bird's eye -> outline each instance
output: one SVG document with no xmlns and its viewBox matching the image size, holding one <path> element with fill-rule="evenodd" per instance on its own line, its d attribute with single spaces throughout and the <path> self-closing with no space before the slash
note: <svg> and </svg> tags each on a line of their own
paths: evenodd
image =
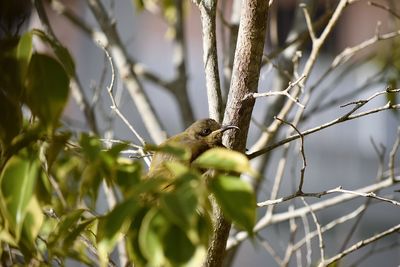
<svg viewBox="0 0 400 267">
<path fill-rule="evenodd" d="M 210 134 L 211 133 L 211 129 L 207 128 L 203 129 L 202 129 L 200 133 L 201 136 L 206 136 Z"/>
</svg>

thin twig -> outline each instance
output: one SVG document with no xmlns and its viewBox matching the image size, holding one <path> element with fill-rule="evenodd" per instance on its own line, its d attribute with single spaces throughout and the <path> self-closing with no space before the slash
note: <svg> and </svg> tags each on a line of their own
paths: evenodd
<svg viewBox="0 0 400 267">
<path fill-rule="evenodd" d="M 316 41 L 317 37 L 316 37 L 314 29 L 313 30 L 312 20 L 307 8 L 306 4 L 302 3 L 300 4 L 300 8 L 302 8 L 304 15 L 308 31 L 311 39 L 313 43 Z"/>
<path fill-rule="evenodd" d="M 393 233 L 400 231 L 400 224 L 397 225 L 387 230 L 375 235 L 371 237 L 360 241 L 355 244 L 349 248 L 328 259 L 327 258 L 324 262 L 325 266 L 333 263 L 341 259 L 347 255 L 361 248 L 378 240 Z"/>
<path fill-rule="evenodd" d="M 320 192 L 312 193 L 305 193 L 301 191 L 298 191 L 288 196 L 283 197 L 276 199 L 269 200 L 257 203 L 258 208 L 259 207 L 262 207 L 274 205 L 299 197 L 309 197 L 320 198 L 323 196 L 337 192 L 336 190 L 342 188 L 340 187 L 336 187 L 336 188 Z"/>
<path fill-rule="evenodd" d="M 368 5 L 383 9 L 385 10 L 398 19 L 400 19 L 400 15 L 396 13 L 393 9 L 385 5 L 383 5 L 379 3 L 368 1 Z"/>
<path fill-rule="evenodd" d="M 336 219 L 321 227 L 321 233 L 323 233 L 330 230 L 339 225 L 359 216 L 360 214 L 366 210 L 366 206 L 367 205 L 363 204 L 356 209 L 350 213 Z M 316 230 L 312 232 L 309 232 L 311 231 L 306 232 L 305 237 L 294 245 L 294 250 L 298 250 L 299 249 L 311 239 L 318 235 L 318 231 Z"/>
<path fill-rule="evenodd" d="M 301 217 L 303 223 L 305 236 L 306 250 L 307 251 L 306 256 L 306 266 L 311 266 L 312 258 L 312 251 L 311 244 L 310 229 L 307 216 L 306 214 L 303 214 Z M 295 248 L 294 248 L 295 250 L 297 249 Z M 296 248 L 296 245 L 295 246 Z"/>
<path fill-rule="evenodd" d="M 281 266 L 282 264 L 282 260 L 272 246 L 269 241 L 258 234 L 257 233 L 256 237 L 259 241 L 260 243 L 266 251 L 270 254 L 277 264 Z"/>
<path fill-rule="evenodd" d="M 305 157 L 304 146 L 304 137 L 302 134 L 293 123 L 291 123 L 277 117 L 274 118 L 292 127 L 300 136 L 301 143 L 300 146 L 300 152 L 302 157 L 303 163 L 303 165 L 300 172 L 300 180 L 298 188 L 298 192 L 302 192 L 302 188 L 304 183 L 304 178 L 305 170 L 307 166 L 306 155 Z"/>
<path fill-rule="evenodd" d="M 305 200 L 302 196 L 301 199 L 304 204 L 309 210 L 312 217 L 317 228 L 317 230 L 319 241 L 320 254 L 321 258 L 321 263 L 324 263 L 325 261 L 324 241 L 322 235 L 321 226 L 317 218 L 315 213 L 311 207 Z"/>
<path fill-rule="evenodd" d="M 143 146 L 147 143 L 145 141 L 129 122 L 125 116 L 121 113 L 116 103 L 113 93 L 114 84 L 115 80 L 115 72 L 112 58 L 111 57 L 106 48 L 100 43 L 98 43 L 98 46 L 103 50 L 107 57 L 109 61 L 111 69 L 111 80 L 109 86 L 107 86 L 107 91 L 110 97 L 112 104 L 111 108 L 120 118 L 131 131 Z"/>
<path fill-rule="evenodd" d="M 329 127 L 333 125 L 347 121 L 365 116 L 371 114 L 379 112 L 390 109 L 400 109 L 400 104 L 393 105 L 390 102 L 383 106 L 363 112 L 353 114 L 354 112 L 366 104 L 374 98 L 382 94 L 394 92 L 399 92 L 400 89 L 387 89 L 387 90 L 376 93 L 367 99 L 356 101 L 345 105 L 356 104 L 356 106 L 350 111 L 344 115 L 336 119 L 329 122 L 313 128 L 302 132 L 301 134 L 304 136 L 321 130 Z M 302 136 L 298 134 L 294 135 L 286 138 L 273 144 L 251 153 L 247 155 L 250 160 L 256 157 L 272 150 L 287 143 L 297 139 Z"/>
<path fill-rule="evenodd" d="M 389 156 L 389 165 L 388 167 L 390 172 L 390 176 L 394 181 L 395 175 L 395 169 L 396 155 L 400 145 L 400 126 L 398 129 L 397 137 L 392 149 Z"/>
<path fill-rule="evenodd" d="M 290 264 L 289 263 L 294 251 L 293 247 L 296 236 L 297 230 L 298 228 L 294 218 L 291 218 L 289 221 L 289 226 L 290 236 L 289 241 L 286 247 L 286 250 L 285 255 L 283 261 L 281 265 L 282 267 L 286 267 Z M 293 205 L 290 205 L 288 210 L 289 212 L 293 210 L 295 210 L 294 209 Z"/>
<path fill-rule="evenodd" d="M 248 99 L 249 98 L 255 98 L 264 97 L 281 95 L 285 96 L 289 99 L 295 103 L 300 107 L 304 109 L 306 107 L 300 103 L 299 99 L 293 97 L 289 92 L 292 88 L 298 85 L 302 80 L 306 78 L 306 76 L 304 75 L 300 77 L 295 81 L 294 82 L 290 82 L 288 86 L 285 90 L 279 91 L 270 91 L 262 93 L 251 93 L 246 95 L 243 99 L 244 100 Z"/>
<path fill-rule="evenodd" d="M 303 207 L 297 209 L 292 212 L 285 212 L 274 214 L 273 216 L 269 217 L 264 216 L 259 220 L 254 228 L 254 232 L 258 232 L 268 226 L 274 224 L 289 220 L 291 218 L 296 217 L 300 217 L 304 214 L 306 214 L 310 211 L 307 207 Z M 341 195 L 324 200 L 310 205 L 314 212 L 345 202 L 355 198 L 358 195 L 350 194 L 341 194 Z M 391 186 L 400 182 L 400 177 L 396 177 L 395 182 L 389 177 L 379 182 L 360 188 L 354 191 L 367 193 L 368 192 L 374 192 Z M 237 245 L 248 237 L 248 233 L 243 231 L 236 234 L 228 240 L 227 250 Z"/>
<path fill-rule="evenodd" d="M 373 192 L 361 192 L 349 190 L 347 190 L 340 188 L 338 188 L 333 190 L 334 194 L 335 192 L 342 193 L 351 194 L 364 197 L 371 198 L 385 202 L 387 202 L 397 206 L 400 206 L 400 202 L 390 199 L 378 196 Z"/>
</svg>

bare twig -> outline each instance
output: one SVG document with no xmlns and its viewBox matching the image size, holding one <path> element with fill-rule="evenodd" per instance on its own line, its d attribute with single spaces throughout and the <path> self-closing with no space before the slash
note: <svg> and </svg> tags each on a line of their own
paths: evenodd
<svg viewBox="0 0 400 267">
<path fill-rule="evenodd" d="M 288 86 L 285 90 L 281 91 L 270 91 L 263 93 L 251 93 L 246 95 L 243 99 L 244 100 L 248 99 L 249 98 L 255 98 L 264 97 L 281 95 L 285 96 L 289 99 L 295 103 L 300 107 L 304 109 L 306 107 L 300 103 L 299 100 L 300 99 L 296 99 L 290 95 L 289 90 L 298 85 L 306 76 L 303 75 L 295 81 L 294 82 L 290 82 Z"/>
<path fill-rule="evenodd" d="M 269 241 L 258 234 L 257 233 L 256 237 L 259 241 L 260 243 L 263 247 L 273 258 L 277 264 L 281 266 L 282 264 L 282 260 L 272 246 Z"/>
<path fill-rule="evenodd" d="M 366 206 L 365 204 L 360 206 L 356 209 L 350 213 L 336 219 L 321 227 L 321 233 L 328 231 L 337 226 L 348 221 L 357 217 L 364 211 L 366 210 Z M 318 231 L 316 230 L 311 232 L 309 231 L 306 233 L 304 238 L 296 243 L 294 246 L 294 250 L 295 250 L 299 249 L 311 239 L 318 235 Z"/>
<path fill-rule="evenodd" d="M 125 116 L 121 113 L 117 105 L 114 97 L 113 92 L 115 77 L 115 73 L 113 61 L 110 55 L 105 47 L 100 43 L 98 43 L 99 46 L 104 52 L 106 54 L 110 64 L 111 70 L 111 80 L 109 86 L 107 86 L 107 91 L 110 97 L 112 104 L 111 108 L 120 118 L 131 131 L 134 135 L 140 142 L 143 146 L 147 143 L 145 141 L 129 122 Z"/>
<path fill-rule="evenodd" d="M 292 127 L 300 136 L 301 143 L 300 148 L 300 152 L 302 157 L 303 163 L 303 165 L 300 172 L 300 180 L 298 188 L 298 192 L 302 192 L 302 188 L 304 183 L 304 178 L 305 170 L 307 166 L 306 155 L 305 157 L 304 146 L 304 137 L 300 131 L 299 131 L 295 125 L 289 122 L 287 122 L 277 117 L 276 118 L 276 119 Z"/>
<path fill-rule="evenodd" d="M 333 192 L 351 194 L 364 197 L 371 198 L 385 202 L 387 202 L 397 206 L 400 206 L 400 202 L 390 199 L 378 196 L 373 192 L 361 192 L 349 190 L 346 190 L 341 188 L 338 188 L 333 190 Z"/>
<path fill-rule="evenodd" d="M 304 68 L 300 76 L 306 76 L 299 84 L 293 88 L 291 95 L 294 99 L 298 98 L 303 88 L 309 77 L 314 66 L 321 48 L 324 43 L 336 24 L 340 16 L 345 8 L 350 2 L 349 0 L 341 0 L 338 4 L 334 12 L 331 17 L 320 36 L 315 38 L 312 42 L 312 49 L 308 59 L 305 64 Z M 266 145 L 273 139 L 281 125 L 281 121 L 275 121 L 268 127 L 268 131 L 264 132 L 259 139 L 253 146 L 250 151 L 258 150 Z M 286 119 L 286 117 L 292 109 L 294 102 L 290 101 L 287 101 L 280 111 L 277 117 L 284 119 Z"/>
<path fill-rule="evenodd" d="M 296 191 L 294 194 L 276 199 L 273 199 L 257 203 L 258 208 L 259 207 L 262 207 L 274 205 L 291 200 L 292 199 L 299 197 L 311 197 L 320 198 L 323 196 L 330 194 L 335 193 L 337 189 L 339 189 L 342 187 L 338 187 L 336 188 L 320 192 L 312 193 L 305 193 L 301 191 Z"/>
<path fill-rule="evenodd" d="M 321 226 L 316 216 L 316 215 L 311 207 L 305 200 L 302 196 L 301 199 L 304 204 L 309 210 L 312 217 L 317 228 L 317 230 L 319 241 L 320 254 L 321 258 L 321 262 L 323 263 L 325 262 L 324 241 L 322 235 Z"/>
<path fill-rule="evenodd" d="M 398 104 L 394 105 L 390 103 L 380 107 L 363 112 L 353 114 L 354 112 L 363 106 L 374 98 L 380 95 L 391 92 L 399 92 L 400 89 L 396 89 L 388 91 L 389 89 L 384 91 L 378 92 L 373 95 L 367 99 L 363 100 L 359 100 L 345 105 L 355 104 L 356 105 L 351 111 L 340 117 L 334 120 L 311 129 L 302 132 L 303 136 L 313 133 L 332 126 L 333 125 L 347 121 L 365 116 L 371 114 L 379 112 L 390 109 L 400 109 L 400 105 Z M 270 151 L 282 145 L 292 141 L 301 137 L 298 133 L 294 135 L 275 143 L 252 153 L 248 154 L 248 158 L 251 159 Z"/>
<path fill-rule="evenodd" d="M 325 260 L 323 265 L 321 266 L 325 266 L 333 263 L 341 259 L 347 255 L 361 248 L 378 240 L 391 234 L 399 231 L 400 229 L 400 224 L 397 225 L 387 230 L 375 235 L 371 237 L 358 242 L 349 248 L 330 258 Z"/>
<path fill-rule="evenodd" d="M 384 10 L 385 10 L 398 19 L 400 19 L 400 15 L 396 13 L 393 9 L 388 6 L 375 2 L 368 1 L 368 5 L 383 9 Z"/>
<path fill-rule="evenodd" d="M 271 217 L 264 217 L 259 220 L 255 226 L 254 231 L 257 232 L 266 227 L 270 225 L 286 221 L 294 217 L 300 217 L 304 214 L 308 214 L 309 210 L 306 206 L 295 210 L 291 212 L 284 212 L 275 214 Z M 355 198 L 358 195 L 352 194 L 341 194 L 341 195 L 310 205 L 314 212 L 345 202 Z M 364 193 L 374 192 L 391 186 L 396 183 L 400 182 L 400 177 L 396 177 L 395 182 L 391 178 L 387 178 L 381 181 L 358 189 L 353 191 Z M 237 245 L 248 237 L 247 232 L 239 232 L 233 237 L 228 240 L 227 249 L 231 248 Z"/>
<path fill-rule="evenodd" d="M 394 181 L 395 177 L 395 169 L 396 155 L 400 145 L 400 128 L 399 126 L 397 137 L 392 149 L 389 156 L 389 165 L 388 167 L 390 172 L 390 176 Z"/>
<path fill-rule="evenodd" d="M 308 31 L 311 39 L 313 43 L 315 42 L 317 38 L 315 34 L 315 32 L 313 28 L 312 21 L 311 17 L 306 6 L 307 5 L 303 3 L 299 5 L 302 8 L 304 15 Z"/>
<path fill-rule="evenodd" d="M 289 220 L 289 224 L 290 236 L 289 241 L 286 247 L 286 250 L 285 255 L 283 259 L 283 261 L 281 265 L 282 267 L 285 266 L 285 267 L 289 265 L 289 263 L 294 251 L 293 247 L 297 231 L 298 228 L 294 218 L 292 218 Z M 294 209 L 293 205 L 290 205 L 288 210 L 289 212 L 293 210 Z"/>
</svg>

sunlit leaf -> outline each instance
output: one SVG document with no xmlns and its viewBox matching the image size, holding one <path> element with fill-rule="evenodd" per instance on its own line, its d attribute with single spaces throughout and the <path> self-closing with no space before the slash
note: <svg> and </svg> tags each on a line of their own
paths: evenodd
<svg viewBox="0 0 400 267">
<path fill-rule="evenodd" d="M 225 215 L 233 221 L 238 226 L 244 229 L 250 233 L 252 233 L 256 217 L 256 197 L 250 184 L 242 180 L 238 177 L 232 176 L 219 175 L 210 180 L 210 187 L 217 201 Z"/>
<path fill-rule="evenodd" d="M 22 235 L 24 241 L 30 245 L 33 250 L 35 247 L 35 240 L 37 237 L 41 228 L 42 224 L 44 220 L 44 217 L 42 209 L 36 197 L 34 195 L 30 200 L 26 210 L 26 214 L 25 219 L 23 224 Z"/>
<path fill-rule="evenodd" d="M 9 224 L 15 233 L 16 239 L 18 241 L 20 236 L 29 203 L 31 200 L 33 191 L 37 178 L 39 170 L 39 163 L 35 160 L 30 160 L 27 156 L 14 155 L 6 164 L 1 174 L 0 181 L 1 185 L 0 204 L 2 214 Z"/>
<path fill-rule="evenodd" d="M 254 170 L 252 169 L 249 161 L 247 157 L 242 153 L 224 148 L 214 148 L 209 150 L 208 150 L 199 156 L 193 163 L 193 165 L 200 168 L 209 169 L 214 169 L 218 170 L 234 172 L 255 174 Z"/>
<path fill-rule="evenodd" d="M 16 50 L 16 57 L 20 64 L 21 73 L 21 77 L 25 77 L 26 71 L 30 61 L 32 54 L 33 49 L 31 48 L 33 47 L 32 42 L 32 32 L 27 32 L 21 36 Z"/>
</svg>

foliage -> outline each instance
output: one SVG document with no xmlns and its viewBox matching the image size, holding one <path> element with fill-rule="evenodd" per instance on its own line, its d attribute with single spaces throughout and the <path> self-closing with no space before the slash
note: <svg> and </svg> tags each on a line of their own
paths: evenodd
<svg viewBox="0 0 400 267">
<path fill-rule="evenodd" d="M 239 179 L 240 173 L 253 173 L 246 157 L 239 153 L 220 148 L 211 150 L 200 156 L 194 164 L 190 164 L 190 154 L 185 148 L 148 146 L 149 149 L 171 153 L 183 161 L 167 163 L 175 178 L 173 184 L 163 189 L 164 178 L 144 179 L 141 162 L 121 157 L 120 152 L 128 147 L 127 143 L 118 144 L 106 149 L 101 139 L 83 132 L 78 136 L 64 130 L 59 120 L 68 97 L 69 80 L 73 75 L 74 64 L 67 50 L 40 31 L 34 30 L 23 34 L 0 60 L 14 63 L 10 76 L 2 74 L 1 98 L 4 117 L 1 121 L 1 141 L 0 212 L 0 240 L 3 248 L 7 246 L 20 251 L 23 256 L 13 259 L 18 264 L 33 262 L 49 265 L 55 262 L 64 264 L 66 259 L 74 259 L 89 265 L 108 265 L 110 254 L 121 239 L 125 238 L 129 259 L 137 266 L 199 266 L 205 253 L 212 230 L 210 194 L 214 194 L 217 200 L 228 216 L 239 227 L 251 232 L 255 221 L 255 199 L 251 186 Z M 116 189 L 121 197 L 119 203 L 105 214 L 97 214 L 96 207 L 100 200 L 99 189 L 103 181 L 110 188 Z M 55 52 L 56 58 L 32 51 L 32 39 L 35 35 L 46 41 Z M 215 175 L 207 179 L 201 174 L 205 168 L 215 170 Z M 26 107 L 33 117 L 29 122 L 21 118 Z M 7 251 L 2 250 L 1 261 L 9 264 Z M 93 256 L 86 251 L 96 251 Z"/>
</svg>

